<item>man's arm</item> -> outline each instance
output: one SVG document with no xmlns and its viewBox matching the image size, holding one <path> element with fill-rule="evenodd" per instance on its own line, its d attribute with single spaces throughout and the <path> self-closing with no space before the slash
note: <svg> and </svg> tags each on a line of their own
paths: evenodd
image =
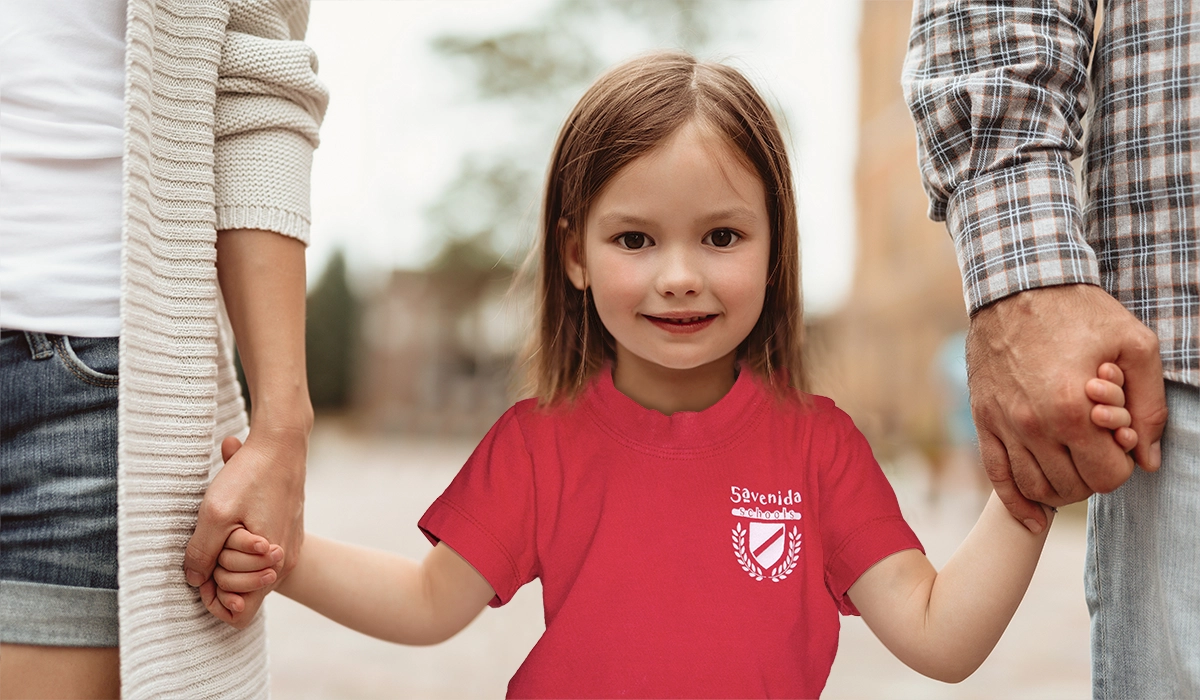
<svg viewBox="0 0 1200 700">
<path fill-rule="evenodd" d="M 1015 516 L 1036 530 L 1045 524 L 1044 514 L 1032 501 L 1059 504 L 1082 499 L 1095 490 L 1111 490 L 1127 478 L 1133 465 L 1105 436 L 1086 421 L 1089 404 L 1081 387 L 1100 362 L 1114 361 L 1126 372 L 1130 411 L 1140 440 L 1133 455 L 1148 470 L 1159 465 L 1155 447 L 1165 422 L 1165 402 L 1156 340 L 1151 332 L 1098 287 L 1099 277 L 1094 251 L 1087 245 L 1071 159 L 1079 155 L 1092 41 L 1094 2 L 1067 0 L 1045 3 L 992 1 L 917 0 L 903 82 L 916 126 L 921 169 L 933 218 L 946 221 L 957 250 L 971 326 L 968 342 L 969 382 L 983 460 L 999 496 Z"/>
</svg>

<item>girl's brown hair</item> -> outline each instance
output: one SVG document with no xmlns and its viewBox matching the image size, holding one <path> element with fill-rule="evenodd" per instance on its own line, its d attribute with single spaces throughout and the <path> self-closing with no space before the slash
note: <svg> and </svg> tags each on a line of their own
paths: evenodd
<svg viewBox="0 0 1200 700">
<path fill-rule="evenodd" d="M 803 327 L 795 195 L 783 138 L 767 104 L 739 71 L 721 64 L 700 62 L 685 52 L 665 51 L 641 56 L 607 71 L 590 87 L 568 117 L 558 137 L 549 168 L 540 225 L 541 246 L 530 257 L 540 263 L 536 325 L 525 354 L 528 388 L 544 405 L 574 396 L 605 362 L 616 357 L 614 344 L 591 303 L 590 291 L 579 292 L 566 276 L 566 254 L 573 244 L 582 252 L 582 235 L 588 208 L 604 187 L 625 165 L 662 143 L 684 125 L 697 120 L 724 137 L 763 182 L 772 236 L 764 309 L 751 333 L 738 347 L 737 357 L 782 396 L 806 387 L 801 355 Z"/>
</svg>

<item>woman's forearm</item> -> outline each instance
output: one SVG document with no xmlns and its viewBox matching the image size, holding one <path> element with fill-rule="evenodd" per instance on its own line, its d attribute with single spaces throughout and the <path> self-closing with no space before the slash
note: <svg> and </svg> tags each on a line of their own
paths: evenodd
<svg viewBox="0 0 1200 700">
<path fill-rule="evenodd" d="M 1035 536 L 1011 516 L 993 492 L 974 529 L 939 573 L 916 549 L 891 556 L 862 576 L 849 592 L 864 619 L 880 639 L 899 659 L 922 674 L 948 682 L 957 682 L 969 676 L 983 662 L 999 640 L 1020 603 L 1034 573 L 1049 528 Z"/>
<path fill-rule="evenodd" d="M 304 247 L 300 241 L 273 232 L 248 230 L 219 231 L 217 241 L 217 275 L 249 387 L 252 401 L 250 435 L 211 482 L 199 509 L 196 529 L 186 549 L 185 564 L 187 581 L 198 587 L 211 577 L 227 535 L 241 526 L 283 547 L 284 558 L 276 567 L 282 580 L 297 563 L 303 535 L 303 503 L 308 442 L 314 416 L 308 394 L 305 361 L 305 284 Z M 254 617 L 267 590 L 245 595 L 245 608 L 222 616 L 236 626 L 244 626 Z M 218 440 L 233 436 L 219 435 Z"/>
<path fill-rule="evenodd" d="M 268 231 L 242 229 L 219 232 L 217 242 L 217 266 L 218 278 L 250 392 L 252 429 L 310 431 L 314 419 L 309 398 L 305 359 L 305 247 L 299 240 Z"/>
</svg>

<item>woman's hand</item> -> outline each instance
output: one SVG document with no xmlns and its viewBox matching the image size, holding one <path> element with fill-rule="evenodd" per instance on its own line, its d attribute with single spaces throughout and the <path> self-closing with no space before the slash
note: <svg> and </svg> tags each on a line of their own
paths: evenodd
<svg viewBox="0 0 1200 700">
<path fill-rule="evenodd" d="M 287 576 L 297 563 L 303 537 L 303 491 L 308 438 L 306 430 L 273 432 L 252 429 L 244 446 L 235 438 L 227 438 L 222 446 L 225 465 L 212 482 L 201 505 L 196 530 L 188 545 L 185 566 L 189 584 L 202 587 L 202 598 L 212 615 L 240 629 L 251 622 L 272 586 L 239 596 L 229 596 L 216 585 L 213 574 L 228 537 L 242 527 L 283 548 L 284 557 L 273 565 L 278 581 Z"/>
</svg>

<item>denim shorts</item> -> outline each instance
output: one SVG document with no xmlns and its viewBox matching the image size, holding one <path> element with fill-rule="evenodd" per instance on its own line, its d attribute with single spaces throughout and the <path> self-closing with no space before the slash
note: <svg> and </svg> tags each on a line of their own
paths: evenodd
<svg viewBox="0 0 1200 700">
<path fill-rule="evenodd" d="M 0 642 L 57 646 L 117 647 L 117 466 L 118 338 L 73 337 L 3 329 L 0 333 L 0 518 Z"/>
</svg>

